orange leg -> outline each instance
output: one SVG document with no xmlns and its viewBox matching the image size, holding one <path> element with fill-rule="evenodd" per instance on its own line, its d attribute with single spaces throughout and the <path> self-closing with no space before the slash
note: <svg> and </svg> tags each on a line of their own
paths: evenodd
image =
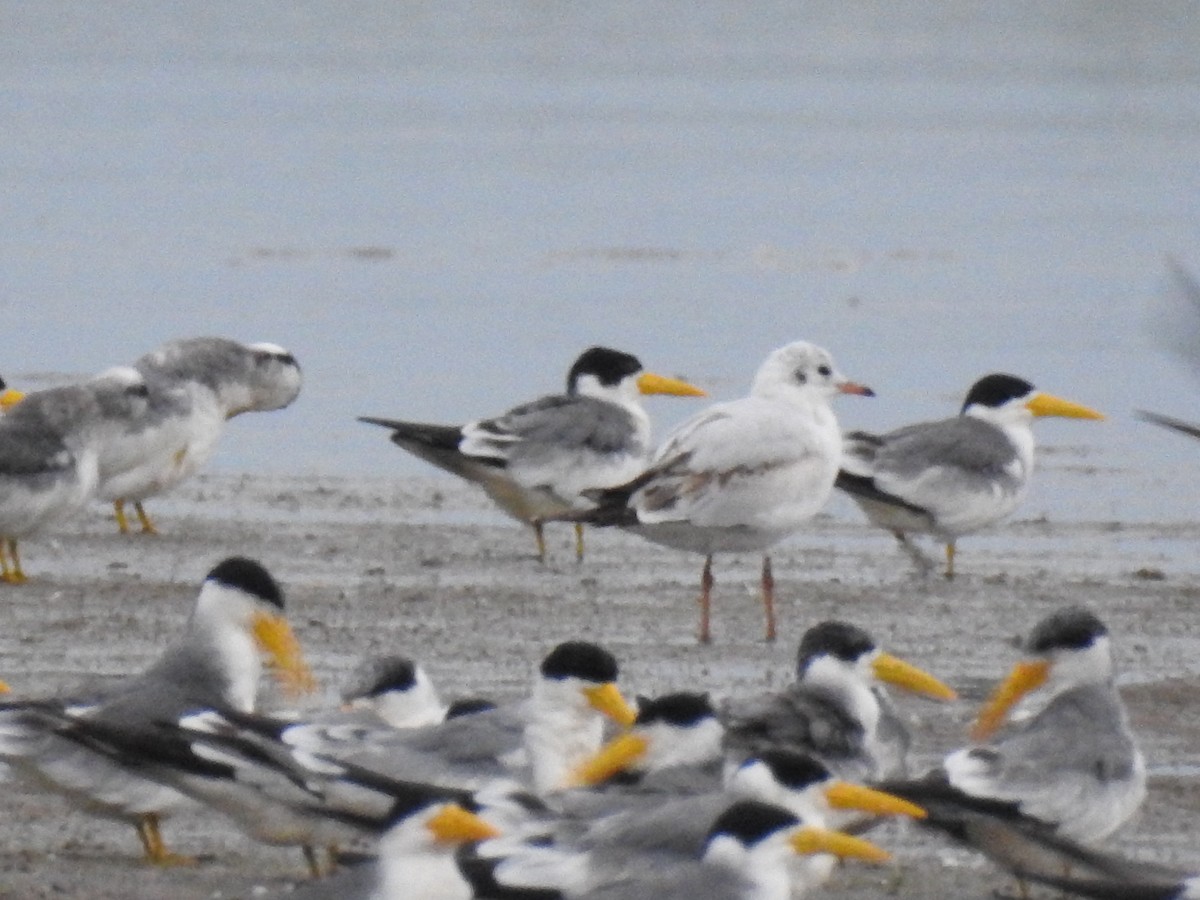
<svg viewBox="0 0 1200 900">
<path fill-rule="evenodd" d="M 769 556 L 764 556 L 763 561 L 761 579 L 761 586 L 766 622 L 766 629 L 765 640 L 772 643 L 776 638 L 776 623 L 774 607 L 774 591 L 775 585 Z"/>
<path fill-rule="evenodd" d="M 710 616 L 711 590 L 715 583 L 712 573 L 712 554 L 706 557 L 701 580 L 701 593 L 698 599 L 700 606 L 700 621 L 699 642 L 704 643 L 711 643 Z"/>
</svg>

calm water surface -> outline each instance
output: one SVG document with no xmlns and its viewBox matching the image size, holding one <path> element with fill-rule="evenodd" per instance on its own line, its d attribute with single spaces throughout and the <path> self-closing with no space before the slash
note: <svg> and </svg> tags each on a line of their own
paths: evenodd
<svg viewBox="0 0 1200 900">
<path fill-rule="evenodd" d="M 693 378 L 722 398 L 741 394 L 763 355 L 799 336 L 829 346 L 847 375 L 874 385 L 879 399 L 840 403 L 842 422 L 876 428 L 950 413 L 975 377 L 995 368 L 1023 374 L 1047 390 L 1109 411 L 1110 423 L 1040 422 L 1048 471 L 1027 512 L 1055 517 L 1191 519 L 1200 446 L 1136 423 L 1129 412 L 1140 405 L 1200 420 L 1196 373 L 1166 349 L 1186 333 L 1181 311 L 1162 313 L 1167 254 L 1200 273 L 1200 20 L 1191 4 L 767 3 L 297 2 L 76 4 L 0 2 L 0 308 L 5 318 L 0 369 L 13 382 L 100 370 L 175 336 L 209 333 L 287 344 L 305 366 L 306 392 L 291 411 L 237 421 L 214 463 L 225 470 L 375 474 L 426 471 L 353 417 L 363 413 L 455 422 L 556 388 L 579 349 L 600 342 L 635 351 L 649 367 Z M 697 407 L 689 401 L 653 400 L 660 430 Z"/>
</svg>

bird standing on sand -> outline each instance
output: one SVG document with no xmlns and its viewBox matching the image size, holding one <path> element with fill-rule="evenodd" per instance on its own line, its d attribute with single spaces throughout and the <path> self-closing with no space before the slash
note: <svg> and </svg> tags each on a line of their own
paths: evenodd
<svg viewBox="0 0 1200 900">
<path fill-rule="evenodd" d="M 756 373 L 749 396 L 714 405 L 681 424 L 667 438 L 644 473 L 621 486 L 589 494 L 597 499 L 597 508 L 563 517 L 601 526 L 617 525 L 664 546 L 704 554 L 705 560 L 701 582 L 699 640 L 709 642 L 713 554 L 727 552 L 763 552 L 761 583 L 768 641 L 775 639 L 774 585 L 769 556 L 764 552 L 802 526 L 823 507 L 831 492 L 842 457 L 842 435 L 828 402 L 839 393 L 873 396 L 873 391 L 840 375 L 828 351 L 807 342 L 794 342 L 772 352 Z"/>
<path fill-rule="evenodd" d="M 245 344 L 224 338 L 202 337 L 168 342 L 137 360 L 134 366 L 145 378 L 149 400 L 139 409 L 125 411 L 123 427 L 100 444 L 98 497 L 112 503 L 120 532 L 130 531 L 123 507 L 132 500 L 143 534 L 157 531 L 143 508 L 143 501 L 165 491 L 199 471 L 212 456 L 227 420 L 248 411 L 271 411 L 289 406 L 300 393 L 302 375 L 293 355 L 278 345 L 267 343 Z"/>
<path fill-rule="evenodd" d="M 890 530 L 914 557 L 919 552 L 908 542 L 908 532 L 932 534 L 946 543 L 946 578 L 953 578 L 956 539 L 995 523 L 1013 513 L 1027 491 L 1034 461 L 1034 438 L 1030 426 L 1034 418 L 1050 416 L 1103 420 L 1103 415 L 1089 408 L 1036 390 L 1029 382 L 1012 375 L 990 374 L 977 381 L 971 388 L 957 417 L 911 425 L 880 435 L 856 430 L 845 435 L 844 459 L 835 485 L 850 495 L 875 525 Z"/>
<path fill-rule="evenodd" d="M 392 441 L 407 451 L 451 473 L 479 485 L 504 512 L 534 528 L 538 560 L 546 558 L 542 520 L 564 512 L 591 507 L 581 492 L 623 483 L 642 471 L 651 452 L 650 419 L 640 403 L 639 394 L 664 394 L 680 396 L 705 396 L 703 391 L 683 381 L 646 372 L 637 357 L 612 349 L 594 346 L 579 356 L 568 373 L 566 393 L 546 396 L 518 406 L 497 417 L 473 421 L 461 426 L 445 426 L 367 417 L 358 420 L 392 429 Z M 576 525 L 576 556 L 583 558 L 582 525 Z"/>
</svg>

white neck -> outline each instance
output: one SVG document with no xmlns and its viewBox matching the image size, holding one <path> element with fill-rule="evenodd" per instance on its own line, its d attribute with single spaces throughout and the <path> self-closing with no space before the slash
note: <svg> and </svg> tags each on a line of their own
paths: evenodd
<svg viewBox="0 0 1200 900">
<path fill-rule="evenodd" d="M 573 679 L 555 680 L 539 679 L 527 707 L 527 719 L 524 732 L 524 742 L 531 766 L 534 790 L 541 794 L 561 788 L 571 771 L 597 751 L 603 741 L 603 722 L 601 714 L 588 705 L 581 692 L 580 684 Z"/>
</svg>

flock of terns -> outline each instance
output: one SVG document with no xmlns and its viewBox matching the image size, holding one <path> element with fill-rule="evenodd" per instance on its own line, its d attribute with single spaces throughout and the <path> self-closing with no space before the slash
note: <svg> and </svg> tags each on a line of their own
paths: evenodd
<svg viewBox="0 0 1200 900">
<path fill-rule="evenodd" d="M 296 898 L 721 898 L 775 900 L 803 895 L 828 880 L 836 857 L 880 862 L 889 855 L 862 834 L 883 817 L 905 817 L 975 848 L 1018 876 L 1092 897 L 1200 897 L 1200 878 L 1114 855 L 1097 846 L 1133 817 L 1146 795 L 1146 768 L 1115 685 L 1109 633 L 1092 611 L 1066 608 L 1034 625 L 1017 664 L 980 711 L 968 746 L 950 751 L 935 770 L 915 776 L 907 765 L 909 737 L 886 686 L 945 701 L 957 695 L 937 678 L 885 652 L 861 628 L 833 620 L 811 627 L 800 642 L 795 682 L 780 692 L 718 699 L 687 691 L 627 702 L 614 656 L 597 644 L 573 640 L 552 648 L 537 667 L 527 699 L 507 706 L 476 696 L 445 704 L 418 663 L 400 657 L 374 661 L 336 709 L 267 714 L 255 709 L 260 677 L 267 670 L 296 698 L 315 685 L 284 615 L 284 592 L 259 562 L 232 556 L 210 570 L 179 639 L 147 670 L 102 691 L 65 698 L 16 699 L 0 704 L 0 771 L 62 795 L 84 811 L 133 825 L 149 862 L 194 863 L 165 845 L 162 820 L 197 801 L 219 812 L 256 840 L 302 848 L 313 876 L 344 870 L 296 888 Z M 459 427 L 365 418 L 390 430 L 397 445 L 482 487 L 503 510 L 534 528 L 541 558 L 545 522 L 573 522 L 583 556 L 583 525 L 614 526 L 702 557 L 700 640 L 709 641 L 713 556 L 731 552 L 760 552 L 767 640 L 776 637 L 769 549 L 811 519 L 839 487 L 928 568 L 908 536 L 928 533 L 946 545 L 946 577 L 953 577 L 956 540 L 1010 515 L 1026 492 L 1033 464 L 1035 417 L 1102 418 L 1096 411 L 1040 392 L 1021 378 L 993 373 L 972 385 L 958 416 L 882 434 L 842 432 L 829 404 L 839 394 L 871 396 L 871 389 L 843 377 L 825 349 L 796 341 L 769 354 L 744 398 L 711 405 L 678 426 L 655 451 L 640 394 L 703 395 L 693 384 L 645 372 L 635 356 L 591 347 L 572 366 L 565 391 Z M 285 407 L 297 397 L 302 379 L 294 357 L 276 345 L 203 338 L 173 342 L 85 383 L 0 399 L 0 558 L 6 583 L 25 581 L 17 542 L 99 498 L 113 503 L 122 532 L 131 502 L 144 531 L 155 529 L 141 504 L 202 467 L 230 416 Z"/>
</svg>

